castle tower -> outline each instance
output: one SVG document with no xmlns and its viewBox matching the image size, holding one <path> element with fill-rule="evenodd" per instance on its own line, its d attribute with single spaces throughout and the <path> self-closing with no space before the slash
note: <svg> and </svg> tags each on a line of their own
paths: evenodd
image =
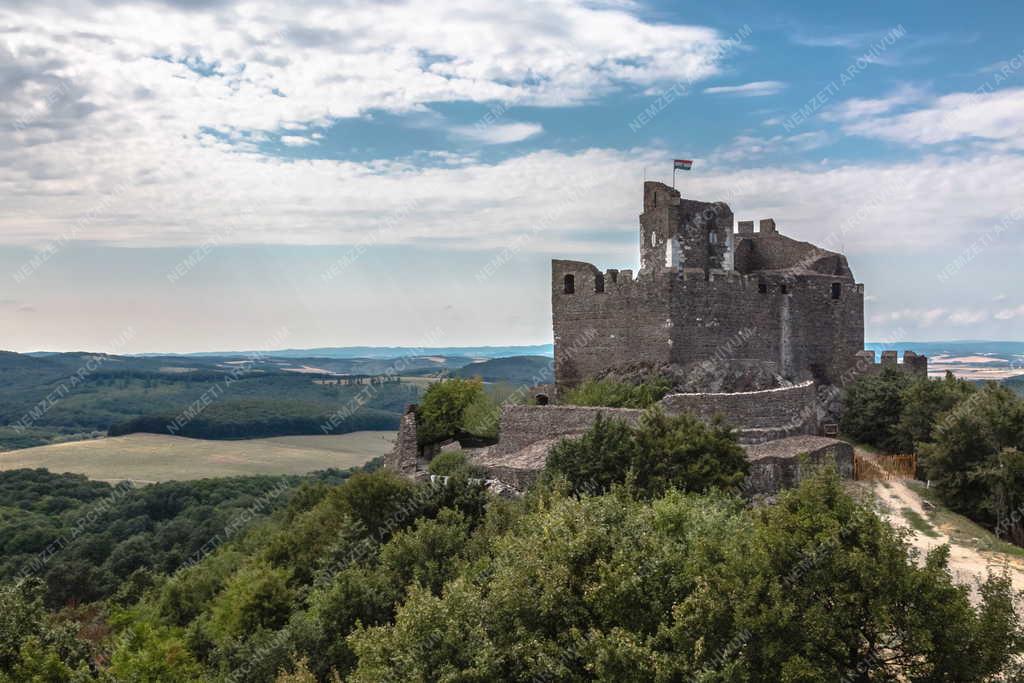
<svg viewBox="0 0 1024 683">
<path fill-rule="evenodd" d="M 710 270 L 732 269 L 732 251 L 733 213 L 727 204 L 721 202 L 713 203 L 682 199 L 679 191 L 659 182 L 649 181 L 644 183 L 644 211 L 640 216 L 640 235 L 641 271 L 652 271 L 664 268 L 681 268 L 684 272 L 700 272 L 707 276 Z"/>
</svg>

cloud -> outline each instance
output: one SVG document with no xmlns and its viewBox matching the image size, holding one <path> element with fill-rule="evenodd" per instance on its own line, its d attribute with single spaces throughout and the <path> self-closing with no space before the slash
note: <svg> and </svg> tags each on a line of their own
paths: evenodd
<svg viewBox="0 0 1024 683">
<path fill-rule="evenodd" d="M 504 123 L 500 124 L 465 126 L 453 127 L 452 132 L 459 136 L 488 145 L 518 142 L 542 133 L 544 128 L 539 124 L 533 123 Z"/>
<path fill-rule="evenodd" d="M 884 97 L 878 98 L 851 98 L 840 103 L 822 114 L 823 119 L 833 121 L 856 122 L 868 117 L 887 113 L 898 107 L 922 101 L 925 97 L 924 91 L 916 87 L 910 86 L 905 86 Z"/>
<path fill-rule="evenodd" d="M 294 147 L 301 147 L 319 144 L 316 140 L 299 136 L 283 135 L 280 139 L 281 143 L 287 146 Z"/>
<path fill-rule="evenodd" d="M 989 318 L 988 312 L 981 310 L 956 310 L 948 316 L 948 322 L 955 325 L 967 325 L 980 323 Z"/>
<path fill-rule="evenodd" d="M 729 144 L 719 148 L 711 155 L 711 160 L 726 162 L 746 161 L 768 155 L 776 155 L 789 152 L 805 152 L 825 146 L 829 143 L 829 137 L 824 131 L 813 131 L 790 136 L 777 135 L 772 137 L 738 136 L 732 140 Z"/>
<path fill-rule="evenodd" d="M 861 118 L 851 117 L 849 123 L 843 126 L 844 131 L 851 134 L 914 145 L 932 145 L 971 140 L 981 140 L 1002 143 L 1000 149 L 1024 149 L 1024 87 L 990 92 L 956 93 L 934 98 L 925 106 L 916 110 L 892 115 L 870 115 L 885 113 L 884 107 Z"/>
<path fill-rule="evenodd" d="M 410 112 L 433 102 L 502 102 L 543 106 L 578 104 L 624 87 L 703 79 L 716 74 L 728 40 L 712 28 L 644 21 L 633 7 L 595 6 L 583 0 L 542 0 L 522 6 L 412 0 L 383 3 L 359 0 L 342 4 L 315 0 L 289 6 L 226 2 L 192 6 L 118 3 L 104 8 L 85 3 L 68 7 L 57 22 L 51 10 L 30 6 L 0 9 L 0 22 L 13 28 L 1 58 L 5 98 L 0 117 L 36 116 L 42 121 L 69 124 L 100 108 L 147 124 L 150 117 L 160 120 L 169 134 L 201 128 L 277 130 L 288 122 L 319 122 L 364 115 L 372 111 Z M 66 80 L 69 93 L 46 106 L 44 97 Z M 125 93 L 143 93 L 144 97 L 123 98 Z"/>
<path fill-rule="evenodd" d="M 779 81 L 757 81 L 740 85 L 730 86 L 716 86 L 703 89 L 705 94 L 728 94 L 745 97 L 756 97 L 773 95 L 778 93 L 786 88 L 786 84 Z"/>
<path fill-rule="evenodd" d="M 1023 305 L 1012 308 L 1003 309 L 995 313 L 994 317 L 998 320 L 1010 320 L 1021 317 L 1024 317 L 1024 305 Z"/>
<path fill-rule="evenodd" d="M 877 324 L 890 323 L 909 323 L 918 326 L 925 327 L 933 325 L 946 317 L 947 313 L 946 309 L 940 308 L 934 308 L 930 309 L 905 309 L 893 311 L 886 313 L 871 315 L 870 322 Z"/>
</svg>

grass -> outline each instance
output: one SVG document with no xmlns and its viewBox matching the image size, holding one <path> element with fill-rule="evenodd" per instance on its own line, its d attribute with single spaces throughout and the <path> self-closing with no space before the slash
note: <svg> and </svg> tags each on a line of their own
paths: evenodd
<svg viewBox="0 0 1024 683">
<path fill-rule="evenodd" d="M 908 507 L 904 507 L 900 509 L 904 517 L 913 529 L 931 538 L 938 538 L 940 534 L 936 532 L 930 523 L 914 510 Z"/>
<path fill-rule="evenodd" d="M 113 481 L 130 480 L 141 483 L 264 474 L 300 474 L 328 468 L 347 468 L 361 465 L 390 452 L 396 432 L 364 431 L 340 435 L 275 437 L 259 439 L 230 441 L 213 441 L 154 434 L 138 434 L 84 441 L 55 444 L 0 453 L 0 470 L 28 468 L 44 468 L 57 473 L 79 473 L 96 480 Z"/>
<path fill-rule="evenodd" d="M 1024 559 L 1024 548 L 1015 545 L 997 538 L 993 533 L 965 517 L 947 509 L 938 497 L 934 489 L 926 488 L 922 482 L 908 481 L 907 485 L 925 500 L 933 504 L 935 509 L 928 514 L 932 524 L 948 534 L 951 539 L 962 545 L 972 547 L 980 551 L 1000 553 Z"/>
</svg>

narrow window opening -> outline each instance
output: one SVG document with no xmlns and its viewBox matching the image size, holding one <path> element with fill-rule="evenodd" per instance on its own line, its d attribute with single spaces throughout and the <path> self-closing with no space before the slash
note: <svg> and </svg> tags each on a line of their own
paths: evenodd
<svg viewBox="0 0 1024 683">
<path fill-rule="evenodd" d="M 574 275 L 570 274 L 566 274 L 564 278 L 564 294 L 573 294 L 575 291 L 575 282 Z"/>
<path fill-rule="evenodd" d="M 831 283 L 831 298 L 835 300 L 840 299 L 841 293 L 841 283 Z"/>
<path fill-rule="evenodd" d="M 717 233 L 713 231 L 708 233 L 708 238 L 709 244 L 713 245 L 717 244 Z"/>
<path fill-rule="evenodd" d="M 766 283 L 759 283 L 758 286 L 758 292 L 761 294 L 766 294 L 768 289 Z"/>
<path fill-rule="evenodd" d="M 652 247 L 653 247 L 657 245 L 657 237 L 656 233 L 652 233 L 651 236 L 650 242 Z"/>
<path fill-rule="evenodd" d="M 596 293 L 603 293 L 605 290 L 605 279 L 603 274 L 599 273 L 595 275 L 595 283 L 594 288 Z"/>
<path fill-rule="evenodd" d="M 784 284 L 780 284 L 780 291 L 782 295 L 788 294 L 788 285 Z"/>
</svg>

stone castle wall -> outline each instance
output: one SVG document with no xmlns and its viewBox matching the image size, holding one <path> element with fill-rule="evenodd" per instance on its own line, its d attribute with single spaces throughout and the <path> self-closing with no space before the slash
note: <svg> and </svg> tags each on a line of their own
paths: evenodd
<svg viewBox="0 0 1024 683">
<path fill-rule="evenodd" d="M 874 350 L 861 350 L 856 354 L 857 360 L 856 368 L 859 374 L 866 375 L 878 375 L 888 368 L 914 376 L 923 378 L 928 376 L 928 356 L 919 355 L 913 351 L 905 351 L 902 364 L 898 359 L 898 352 L 894 350 L 882 351 L 880 362 L 876 362 L 876 356 Z"/>
<path fill-rule="evenodd" d="M 630 271 L 600 271 L 590 263 L 558 259 L 552 262 L 552 297 L 556 386 L 566 387 L 619 366 L 638 363 L 686 365 L 707 360 L 721 360 L 722 349 L 728 347 L 731 358 L 771 361 L 785 377 L 798 382 L 809 378 L 832 385 L 853 364 L 855 354 L 863 348 L 863 286 L 856 283 L 844 256 L 779 234 L 773 219 L 762 219 L 757 233 L 752 221 L 741 221 L 733 232 L 733 213 L 726 204 L 682 199 L 678 191 L 657 182 L 644 184 L 644 211 L 640 217 L 641 268 L 635 279 Z M 738 333 L 753 330 L 740 349 L 735 344 Z"/>
<path fill-rule="evenodd" d="M 601 272 L 591 264 L 577 261 L 556 260 L 552 262 L 552 293 L 556 383 L 561 387 L 570 386 L 610 368 L 646 360 L 658 363 L 669 363 L 671 349 L 669 312 L 672 277 L 641 273 L 635 280 L 631 270 Z M 566 276 L 572 277 L 572 293 L 566 293 Z"/>
<path fill-rule="evenodd" d="M 401 419 L 395 445 L 391 453 L 384 460 L 385 467 L 397 473 L 412 477 L 416 476 L 420 449 L 418 445 L 417 407 L 414 403 L 407 407 Z"/>
<path fill-rule="evenodd" d="M 697 272 L 681 276 L 673 270 L 642 274 L 633 280 L 631 271 L 600 271 L 589 263 L 559 260 L 553 262 L 552 294 L 556 384 L 561 387 L 571 386 L 613 368 L 640 362 L 688 364 L 705 360 L 720 360 L 725 347 L 730 358 L 760 360 L 775 363 L 783 375 L 795 380 L 812 379 L 832 383 L 848 369 L 863 346 L 863 287 L 840 277 L 806 274 L 792 277 L 775 273 L 743 275 L 733 271 L 711 271 L 709 281 Z M 565 276 L 572 276 L 572 292 L 565 292 Z"/>
<path fill-rule="evenodd" d="M 747 453 L 750 464 L 750 471 L 744 485 L 746 495 L 771 494 L 796 486 L 805 478 L 821 467 L 834 468 L 842 479 L 853 479 L 853 447 L 847 443 L 823 437 L 799 436 L 748 447 Z"/>
<path fill-rule="evenodd" d="M 829 276 L 803 275 L 793 277 L 772 273 L 745 275 L 733 273 L 712 273 L 710 280 L 689 276 L 682 279 L 672 298 L 672 361 L 680 365 L 720 356 L 722 347 L 729 346 L 731 357 L 775 362 L 782 375 L 793 380 L 815 379 L 824 383 L 831 383 L 848 368 L 857 352 L 863 348 L 863 287 Z M 741 330 L 743 342 L 737 348 Z M 836 283 L 838 296 L 833 298 Z"/>
<path fill-rule="evenodd" d="M 817 396 L 816 387 L 812 380 L 795 386 L 751 392 L 670 394 L 662 399 L 661 404 L 669 414 L 691 413 L 707 421 L 720 414 L 730 424 L 739 429 L 782 429 L 792 426 L 805 433 L 816 433 L 817 427 L 814 408 Z M 794 419 L 799 419 L 799 424 L 794 424 Z"/>
<path fill-rule="evenodd" d="M 538 442 L 561 437 L 583 434 L 592 426 L 599 414 L 625 420 L 631 423 L 637 422 L 644 411 L 640 410 L 619 408 L 547 405 L 543 406 L 503 405 L 501 409 L 499 427 L 499 443 L 490 450 L 492 454 L 512 453 Z"/>
</svg>

